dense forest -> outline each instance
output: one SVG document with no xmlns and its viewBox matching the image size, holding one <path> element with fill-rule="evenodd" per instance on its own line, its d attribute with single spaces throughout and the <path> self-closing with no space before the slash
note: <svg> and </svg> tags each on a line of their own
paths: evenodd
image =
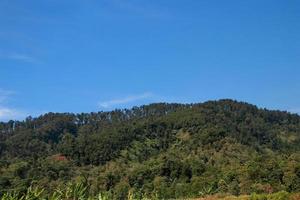
<svg viewBox="0 0 300 200">
<path fill-rule="evenodd" d="M 253 105 L 247 103 L 230 100 L 221 100 L 195 104 L 174 104 L 160 103 L 109 112 L 85 113 L 80 114 L 64 113 L 48 113 L 36 118 L 29 117 L 22 121 L 12 121 L 0 123 L 0 196 L 12 191 L 25 192 L 30 186 L 44 188 L 46 193 L 51 193 L 57 188 L 62 188 L 71 183 L 85 183 L 87 192 L 92 196 L 102 192 L 112 199 L 126 199 L 130 194 L 134 194 L 136 198 L 143 196 L 160 199 L 179 198 L 191 198 L 214 194 L 225 194 L 238 195 L 256 193 L 273 193 L 281 191 L 292 193 L 300 192 L 300 115 L 285 112 L 260 109 Z"/>
</svg>

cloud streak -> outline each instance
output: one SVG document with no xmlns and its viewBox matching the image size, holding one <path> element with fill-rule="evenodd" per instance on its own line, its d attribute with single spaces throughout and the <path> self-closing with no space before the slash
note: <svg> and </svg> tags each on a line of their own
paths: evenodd
<svg viewBox="0 0 300 200">
<path fill-rule="evenodd" d="M 295 108 L 287 110 L 292 113 L 296 113 L 300 115 L 300 108 Z"/>
<path fill-rule="evenodd" d="M 11 108 L 5 105 L 8 99 L 10 99 L 11 96 L 15 94 L 15 92 L 13 91 L 5 90 L 0 88 L 0 121 L 17 120 L 18 120 L 22 119 L 26 117 L 26 113 L 13 108 Z"/>
<path fill-rule="evenodd" d="M 104 108 L 110 108 L 118 105 L 122 105 L 134 102 L 141 100 L 147 99 L 153 97 L 153 94 L 152 94 L 148 92 L 141 94 L 137 95 L 133 95 L 118 99 L 114 99 L 106 101 L 100 102 L 98 104 L 99 107 Z"/>
<path fill-rule="evenodd" d="M 26 117 L 26 113 L 13 109 L 6 107 L 0 107 L 0 121 L 16 120 L 23 119 Z"/>
<path fill-rule="evenodd" d="M 8 57 L 9 58 L 15 60 L 23 61 L 25 62 L 36 63 L 37 61 L 37 60 L 30 56 L 22 54 L 13 54 Z"/>
<path fill-rule="evenodd" d="M 14 92 L 12 91 L 4 90 L 0 88 L 0 104 L 4 103 L 10 96 L 14 94 Z"/>
<path fill-rule="evenodd" d="M 39 63 L 39 61 L 35 58 L 31 56 L 24 54 L 16 53 L 13 53 L 9 54 L 0 54 L 0 56 L 2 59 L 6 59 L 11 60 L 24 62 L 31 63 Z"/>
</svg>

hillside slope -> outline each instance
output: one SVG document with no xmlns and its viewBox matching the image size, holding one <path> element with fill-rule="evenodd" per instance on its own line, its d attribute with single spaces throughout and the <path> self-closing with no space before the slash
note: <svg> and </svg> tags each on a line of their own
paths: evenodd
<svg viewBox="0 0 300 200">
<path fill-rule="evenodd" d="M 57 113 L 49 113 L 37 118 L 28 118 L 22 122 L 11 121 L 6 123 L 0 123 L 0 193 L 11 190 L 24 190 L 31 184 L 47 188 L 50 191 L 69 181 L 75 181 L 82 178 L 88 183 L 91 194 L 101 191 L 107 191 L 117 199 L 123 199 L 127 196 L 129 191 L 150 197 L 154 196 L 161 198 L 198 197 L 205 194 L 226 193 L 236 195 L 253 193 L 270 193 L 283 190 L 290 192 L 300 192 L 300 116 L 285 112 L 260 109 L 253 105 L 232 100 L 208 101 L 200 104 L 170 104 L 160 103 L 123 110 L 85 114 Z"/>
</svg>

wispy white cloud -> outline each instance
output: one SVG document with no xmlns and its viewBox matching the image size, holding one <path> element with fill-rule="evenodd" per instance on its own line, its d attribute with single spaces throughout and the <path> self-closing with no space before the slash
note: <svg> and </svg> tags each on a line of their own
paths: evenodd
<svg viewBox="0 0 300 200">
<path fill-rule="evenodd" d="M 23 119 L 27 116 L 27 114 L 21 111 L 14 109 L 6 107 L 0 107 L 0 121 L 14 120 L 18 120 Z"/>
<path fill-rule="evenodd" d="M 296 113 L 300 115 L 300 108 L 294 108 L 287 110 L 292 113 Z"/>
<path fill-rule="evenodd" d="M 6 105 L 8 101 L 11 97 L 11 96 L 15 94 L 15 92 L 14 91 L 6 90 L 0 88 L 0 121 L 17 120 L 23 119 L 25 118 L 27 114 L 24 112 L 17 109 L 12 108 Z"/>
<path fill-rule="evenodd" d="M 137 95 L 133 95 L 127 96 L 123 98 L 118 99 L 114 99 L 106 101 L 100 102 L 98 103 L 99 107 L 104 108 L 110 108 L 119 105 L 123 105 L 134 102 L 141 100 L 147 99 L 153 97 L 153 94 L 149 92 L 148 92 L 141 94 Z"/>
<path fill-rule="evenodd" d="M 30 56 L 22 54 L 11 54 L 8 58 L 16 60 L 20 60 L 21 61 L 33 63 L 37 62 L 38 61 L 34 58 Z"/>
<path fill-rule="evenodd" d="M 0 104 L 4 103 L 10 96 L 14 94 L 14 92 L 12 91 L 5 90 L 0 88 Z"/>
<path fill-rule="evenodd" d="M 31 56 L 26 54 L 16 53 L 5 53 L 7 54 L 1 53 L 0 56 L 0 58 L 5 59 L 11 60 L 24 62 L 31 63 L 39 63 L 39 61 L 35 58 Z"/>
</svg>

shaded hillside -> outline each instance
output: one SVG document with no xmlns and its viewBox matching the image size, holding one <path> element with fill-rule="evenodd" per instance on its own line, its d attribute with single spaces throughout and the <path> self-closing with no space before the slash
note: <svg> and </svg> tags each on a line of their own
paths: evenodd
<svg viewBox="0 0 300 200">
<path fill-rule="evenodd" d="M 24 190 L 31 184 L 42 186 L 50 190 L 69 181 L 83 177 L 88 182 L 90 193 L 109 192 L 115 199 L 124 199 L 129 191 L 150 197 L 154 196 L 162 198 L 196 197 L 203 194 L 226 193 L 234 194 L 269 193 L 284 190 L 291 192 L 300 191 L 300 117 L 286 112 L 262 110 L 250 104 L 228 100 L 206 102 L 201 104 L 168 104 L 160 103 L 123 110 L 85 114 L 57 113 L 49 113 L 37 118 L 28 118 L 23 122 L 16 122 L 0 123 L 0 184 L 1 192 L 12 190 Z"/>
</svg>

